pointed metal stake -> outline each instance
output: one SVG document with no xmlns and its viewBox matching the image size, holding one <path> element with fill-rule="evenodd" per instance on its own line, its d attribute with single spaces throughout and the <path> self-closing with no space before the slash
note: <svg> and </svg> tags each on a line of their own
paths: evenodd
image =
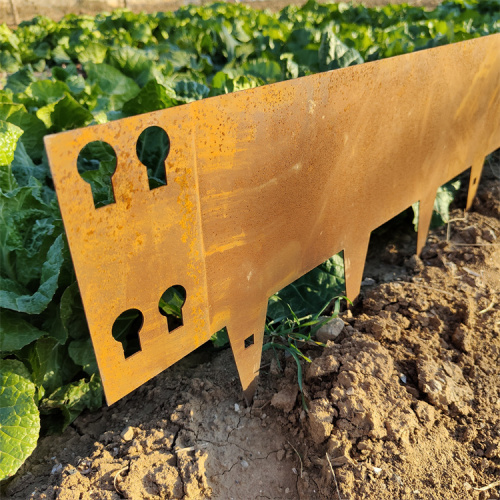
<svg viewBox="0 0 500 500">
<path fill-rule="evenodd" d="M 346 295 L 351 302 L 359 295 L 369 243 L 371 232 L 366 235 L 359 235 L 358 239 L 354 242 L 348 245 L 344 250 L 345 281 Z"/>
<path fill-rule="evenodd" d="M 472 206 L 473 201 L 476 195 L 484 164 L 484 158 L 482 157 L 476 160 L 475 160 L 471 168 L 469 183 L 467 202 L 466 206 L 466 210 L 469 210 Z"/>
<path fill-rule="evenodd" d="M 417 240 L 417 255 L 420 255 L 426 243 L 432 217 L 434 204 L 436 197 L 437 189 L 431 189 L 420 199 L 419 204 L 418 229 Z"/>
<path fill-rule="evenodd" d="M 228 328 L 228 333 L 234 358 L 243 390 L 244 397 L 247 405 L 251 405 L 257 385 L 257 381 L 259 376 L 266 317 L 267 309 L 267 300 L 264 299 L 259 313 L 255 315 L 245 315 L 246 311 L 242 311 L 238 314 L 239 318 L 232 320 Z"/>
</svg>

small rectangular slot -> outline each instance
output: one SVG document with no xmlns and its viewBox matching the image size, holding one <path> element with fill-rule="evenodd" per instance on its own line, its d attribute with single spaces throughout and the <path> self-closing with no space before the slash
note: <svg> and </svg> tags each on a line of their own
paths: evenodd
<svg viewBox="0 0 500 500">
<path fill-rule="evenodd" d="M 250 335 L 244 342 L 245 348 L 247 348 L 254 344 L 254 335 Z"/>
</svg>

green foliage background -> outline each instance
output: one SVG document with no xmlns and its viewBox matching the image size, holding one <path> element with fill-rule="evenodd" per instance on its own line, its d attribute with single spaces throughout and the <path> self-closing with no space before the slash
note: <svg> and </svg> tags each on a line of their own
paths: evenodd
<svg viewBox="0 0 500 500">
<path fill-rule="evenodd" d="M 11 476 L 33 450 L 38 436 L 40 414 L 45 433 L 64 429 L 84 408 L 97 409 L 102 403 L 102 389 L 42 141 L 44 135 L 169 107 L 208 97 L 477 37 L 500 31 L 500 0 L 446 1 L 433 11 L 401 4 L 371 9 L 342 3 L 325 5 L 310 1 L 302 7 L 289 6 L 278 13 L 254 10 L 243 5 L 218 3 L 201 7 L 186 6 L 174 13 L 136 14 L 122 10 L 93 17 L 69 15 L 57 23 L 41 16 L 21 24 L 14 32 L 0 24 L 0 266 L 0 379 L 0 480 Z M 317 312 L 343 288 L 341 260 L 335 257 L 270 299 L 268 315 L 274 325 L 292 310 L 299 316 Z M 100 203 L 106 203 L 112 193 L 105 181 L 114 167 L 108 150 L 91 147 L 80 158 L 81 173 L 92 183 Z M 145 138 L 138 154 L 155 176 L 161 153 L 154 138 Z M 446 217 L 450 187 L 436 204 L 437 216 Z"/>
</svg>

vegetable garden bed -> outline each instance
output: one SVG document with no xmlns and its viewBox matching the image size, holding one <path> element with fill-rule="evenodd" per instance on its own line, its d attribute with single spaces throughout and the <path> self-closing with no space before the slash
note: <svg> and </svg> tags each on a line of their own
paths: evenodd
<svg viewBox="0 0 500 500">
<path fill-rule="evenodd" d="M 174 13 L 138 14 L 122 11 L 90 17 L 68 16 L 58 23 L 42 17 L 21 24 L 14 32 L 0 25 L 0 166 L 1 211 L 0 302 L 2 320 L 0 325 L 1 371 L 4 390 L 0 395 L 0 405 L 9 419 L 0 436 L 0 478 L 10 477 L 32 451 L 39 435 L 40 414 L 43 434 L 64 430 L 85 409 L 95 410 L 102 405 L 102 391 L 42 142 L 46 134 L 165 108 L 211 96 L 472 38 L 500 31 L 500 3 L 496 0 L 479 2 L 445 2 L 432 11 L 410 6 L 390 6 L 374 9 L 343 4 L 320 5 L 310 1 L 304 7 L 290 6 L 277 13 L 263 12 L 240 5 L 222 4 L 200 7 L 184 7 Z M 271 300 L 268 315 L 271 323 L 283 315 L 282 302 L 291 303 L 297 316 L 317 313 L 327 298 L 334 297 L 342 287 L 342 272 L 334 258 Z M 101 148 L 81 157 L 81 168 L 102 203 L 111 197 L 110 187 L 103 180 L 114 166 L 108 150 Z M 143 140 L 141 162 L 154 166 L 163 156 L 162 145 L 154 135 Z M 444 187 L 436 216 L 448 221 L 448 205 L 457 185 Z M 217 336 L 213 341 L 220 345 L 225 339 Z"/>
</svg>

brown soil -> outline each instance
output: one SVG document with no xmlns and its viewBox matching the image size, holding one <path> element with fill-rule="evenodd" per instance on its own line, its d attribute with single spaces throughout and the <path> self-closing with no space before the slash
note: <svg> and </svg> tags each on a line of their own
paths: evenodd
<svg viewBox="0 0 500 500">
<path fill-rule="evenodd" d="M 367 262 L 362 298 L 353 310 L 340 314 L 345 324 L 341 334 L 323 349 L 303 348 L 313 360 L 305 369 L 304 391 L 308 412 L 302 407 L 294 358 L 281 358 L 279 366 L 271 354 L 264 359 L 259 389 L 251 409 L 244 406 L 230 349 L 215 354 L 196 352 L 113 406 L 81 417 L 60 437 L 46 437 L 4 492 L 11 499 L 202 499 L 388 499 L 498 499 L 500 495 L 500 221 L 499 161 L 495 175 L 483 180 L 472 213 L 455 210 L 449 225 L 432 232 L 421 259 L 411 254 L 412 238 L 399 234 L 382 248 L 371 248 L 376 257 Z"/>
</svg>

